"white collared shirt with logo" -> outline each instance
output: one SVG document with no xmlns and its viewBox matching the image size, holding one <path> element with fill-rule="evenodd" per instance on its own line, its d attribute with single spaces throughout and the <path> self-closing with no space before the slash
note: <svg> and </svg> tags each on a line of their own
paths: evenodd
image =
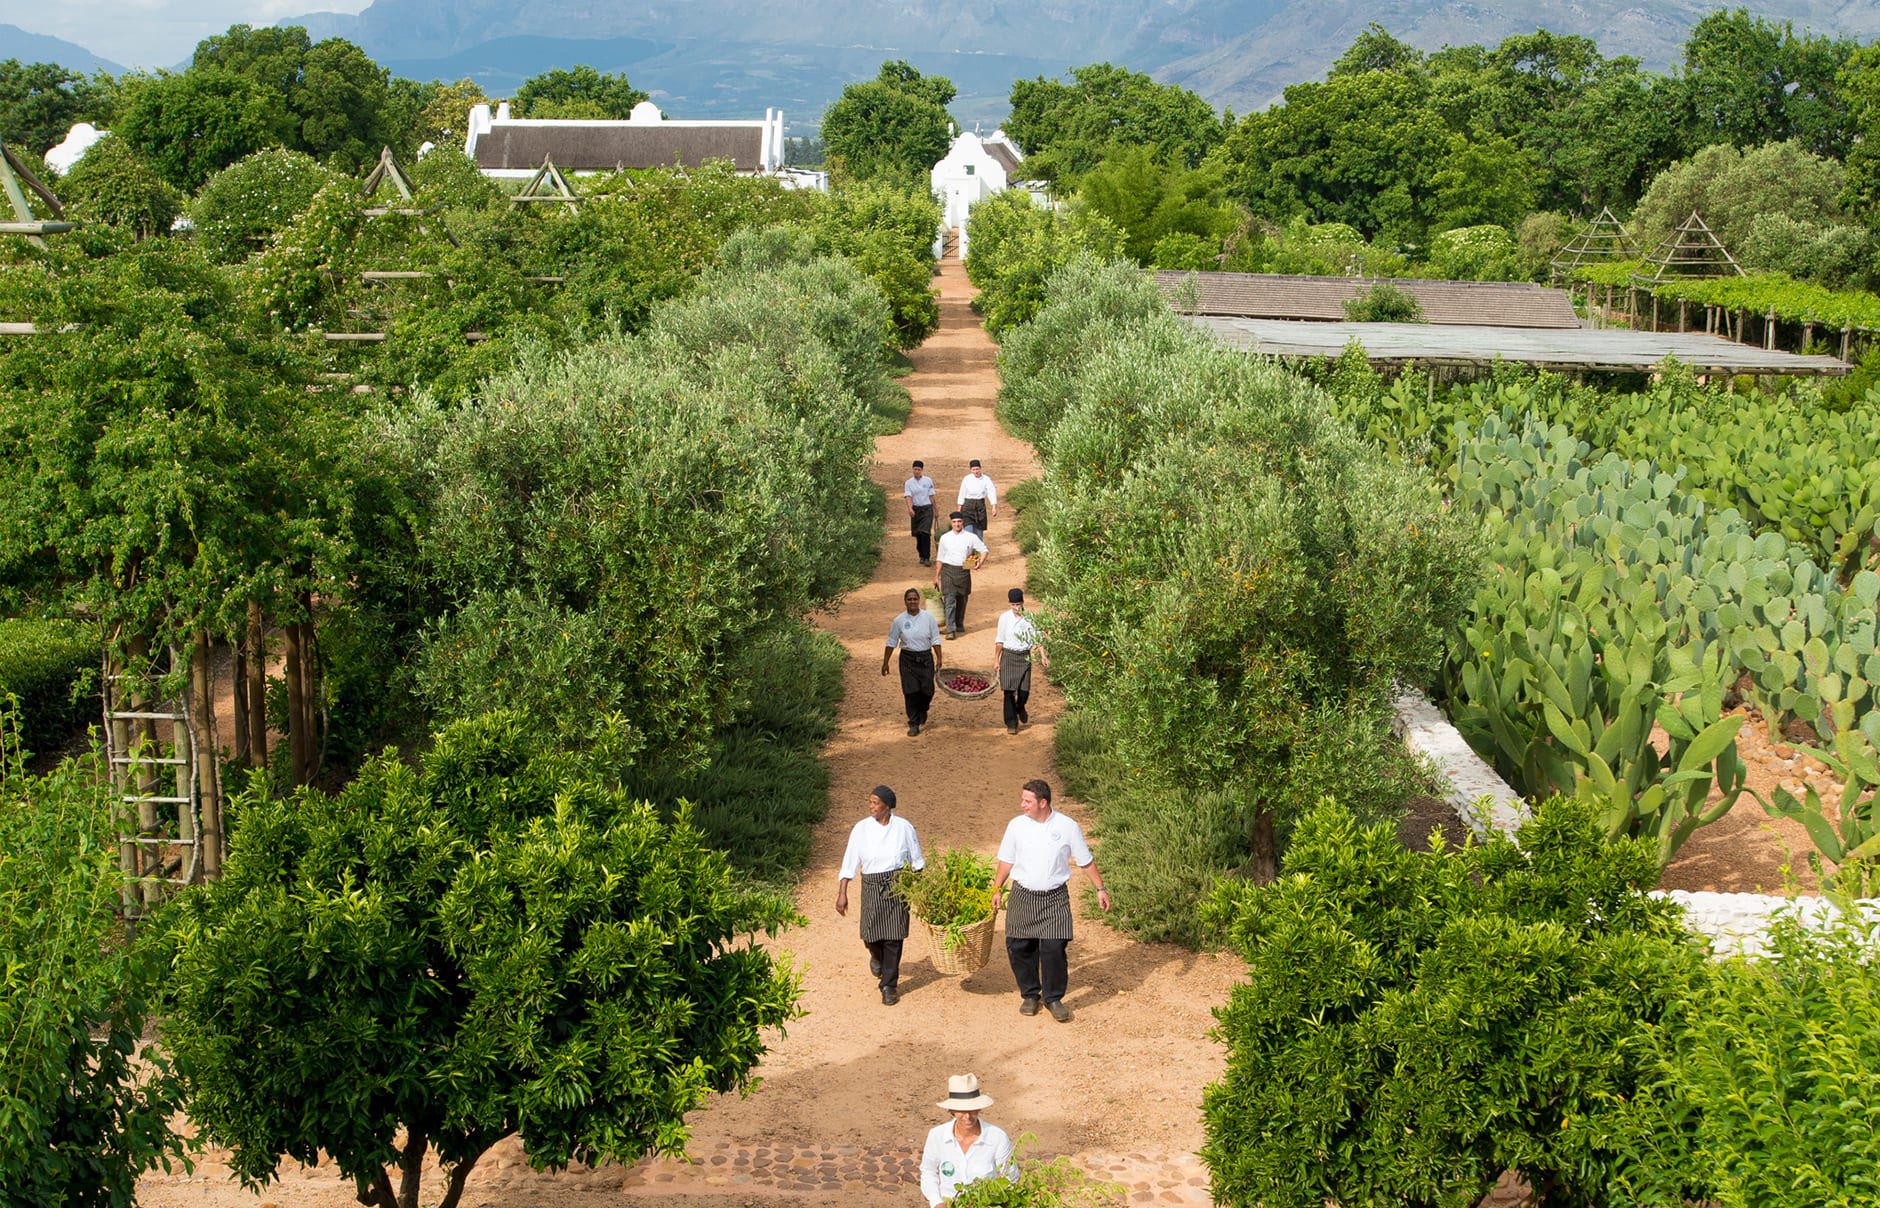
<svg viewBox="0 0 1880 1208">
<path fill-rule="evenodd" d="M 928 1134 L 920 1163 L 922 1192 L 930 1206 L 936 1206 L 954 1197 L 957 1188 L 984 1178 L 999 1176 L 1017 1182 L 1018 1170 L 1012 1159 L 1012 1143 L 1004 1130 L 981 1120 L 981 1135 L 968 1151 L 962 1151 L 954 1135 L 952 1121 L 935 1126 Z"/>
<path fill-rule="evenodd" d="M 921 475 L 904 480 L 904 495 L 914 506 L 932 506 L 934 499 L 935 482 L 929 477 Z"/>
<path fill-rule="evenodd" d="M 1073 862 L 1080 868 L 1090 864 L 1094 858 L 1087 845 L 1080 826 L 1074 820 L 1054 810 L 1040 823 L 1020 813 L 1009 822 L 997 852 L 997 860 L 1012 866 L 1011 880 L 1028 890 L 1039 893 L 1048 892 L 1069 881 Z"/>
</svg>

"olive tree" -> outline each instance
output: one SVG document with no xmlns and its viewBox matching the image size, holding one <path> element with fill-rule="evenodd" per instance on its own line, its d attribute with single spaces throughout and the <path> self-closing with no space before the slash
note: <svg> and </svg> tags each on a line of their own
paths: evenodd
<svg viewBox="0 0 1880 1208">
<path fill-rule="evenodd" d="M 539 753 L 517 715 L 496 713 L 446 728 L 417 767 L 388 751 L 337 796 L 306 789 L 289 799 L 248 798 L 223 879 L 179 898 L 167 926 L 174 988 L 161 1036 L 188 1071 L 189 1114 L 208 1140 L 231 1149 L 230 1167 L 250 1187 L 274 1180 L 283 1157 L 311 1163 L 324 1152 L 354 1181 L 360 1202 L 382 1208 L 417 1208 L 424 1158 L 433 1154 L 445 1177 L 441 1208 L 455 1208 L 478 1159 L 499 1140 L 516 1134 L 537 1169 L 683 1151 L 686 1114 L 711 1094 L 745 1087 L 765 1046 L 765 1032 L 795 1015 L 796 975 L 747 937 L 792 921 L 789 904 L 740 890 L 723 856 L 704 846 L 685 809 L 668 819 L 567 760 Z"/>
</svg>

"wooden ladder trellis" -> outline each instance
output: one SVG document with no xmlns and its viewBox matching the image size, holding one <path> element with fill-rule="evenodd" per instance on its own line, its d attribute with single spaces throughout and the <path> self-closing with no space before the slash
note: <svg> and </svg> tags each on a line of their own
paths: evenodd
<svg viewBox="0 0 1880 1208">
<path fill-rule="evenodd" d="M 197 883 L 203 874 L 200 784 L 205 770 L 187 694 L 154 702 L 123 696 L 127 677 L 115 671 L 107 656 L 103 682 L 103 730 L 106 759 L 117 807 L 119 866 L 126 879 L 122 902 L 127 921 L 142 918 L 159 904 L 168 888 Z M 166 723 L 171 730 L 168 746 L 162 743 L 157 728 Z M 170 807 L 174 807 L 175 831 L 169 830 Z M 166 786 L 164 770 L 171 772 Z"/>
</svg>

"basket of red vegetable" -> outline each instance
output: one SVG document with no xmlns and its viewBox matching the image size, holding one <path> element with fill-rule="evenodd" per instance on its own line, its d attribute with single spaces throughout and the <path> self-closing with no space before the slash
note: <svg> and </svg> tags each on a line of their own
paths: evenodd
<svg viewBox="0 0 1880 1208">
<path fill-rule="evenodd" d="M 996 688 L 996 683 L 989 674 L 968 670 L 942 670 L 937 677 L 937 685 L 949 695 L 962 700 L 978 700 L 986 697 Z"/>
</svg>

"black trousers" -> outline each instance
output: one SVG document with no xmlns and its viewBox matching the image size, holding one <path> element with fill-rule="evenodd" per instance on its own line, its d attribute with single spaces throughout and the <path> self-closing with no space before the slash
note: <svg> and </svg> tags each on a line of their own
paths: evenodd
<svg viewBox="0 0 1880 1208">
<path fill-rule="evenodd" d="M 931 559 L 932 532 L 934 525 L 934 507 L 930 505 L 915 505 L 910 521 L 910 529 L 916 545 L 918 557 L 923 563 Z"/>
<path fill-rule="evenodd" d="M 1068 978 L 1067 946 L 1071 941 L 1067 939 L 1017 939 L 1008 937 L 1006 941 L 1009 962 L 1021 996 L 1030 999 L 1041 999 L 1046 1003 L 1060 1001 L 1066 991 Z"/>
<path fill-rule="evenodd" d="M 1022 720 L 1028 720 L 1027 705 L 1030 694 L 1029 690 L 1003 691 L 1003 714 L 1005 725 L 1010 726 L 1017 724 Z"/>
<path fill-rule="evenodd" d="M 988 524 L 988 510 L 986 500 L 982 499 L 968 500 L 958 506 L 965 517 L 965 525 L 973 528 L 984 540 Z"/>
<path fill-rule="evenodd" d="M 864 941 L 872 958 L 879 962 L 881 971 L 878 978 L 878 986 L 882 989 L 895 989 L 898 985 L 898 978 L 904 943 L 903 939 L 885 939 L 871 942 Z"/>
<path fill-rule="evenodd" d="M 910 651 L 903 649 L 898 654 L 901 682 L 908 722 L 912 725 L 925 725 L 934 696 L 936 673 L 932 651 Z"/>
</svg>

